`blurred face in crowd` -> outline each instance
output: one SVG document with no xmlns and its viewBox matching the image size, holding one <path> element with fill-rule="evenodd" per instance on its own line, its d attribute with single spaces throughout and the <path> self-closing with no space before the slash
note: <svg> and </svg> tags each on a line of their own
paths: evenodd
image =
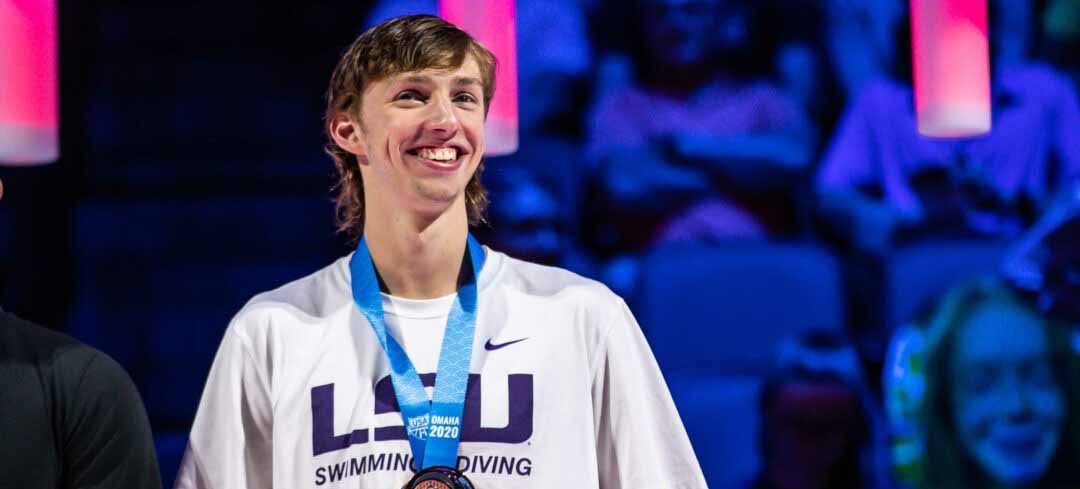
<svg viewBox="0 0 1080 489">
<path fill-rule="evenodd" d="M 854 393 L 846 386 L 840 383 L 807 381 L 788 384 L 781 387 L 775 400 L 766 412 L 771 431 L 767 433 L 769 450 L 766 455 L 773 480 L 798 481 L 805 487 L 820 487 L 833 469 L 851 449 L 855 442 L 858 427 L 855 420 L 859 418 L 859 405 Z"/>
<path fill-rule="evenodd" d="M 370 83 L 364 90 L 360 112 L 358 153 L 361 158 L 365 192 L 378 199 L 389 199 L 422 214 L 437 215 L 459 199 L 463 204 L 466 186 L 481 161 L 484 148 L 484 102 L 480 70 L 476 61 L 470 55 L 459 68 L 443 69 L 429 69 L 398 74 Z"/>
<path fill-rule="evenodd" d="M 521 79 L 522 93 L 528 93 L 529 97 L 519 97 L 519 114 L 520 132 L 525 133 L 536 133 L 541 131 L 543 125 L 559 115 L 575 110 L 574 101 L 575 79 L 573 75 L 554 71 L 546 71 L 532 74 L 528 79 Z"/>
<path fill-rule="evenodd" d="M 661 63 L 676 66 L 691 66 L 704 62 L 709 54 L 711 37 L 715 35 L 722 6 L 720 0 L 646 0 L 644 16 L 647 40 L 651 50 L 653 59 Z"/>
<path fill-rule="evenodd" d="M 952 416 L 962 447 L 989 478 L 1003 484 L 1022 484 L 1036 481 L 1047 469 L 1059 444 L 1066 412 L 1064 395 L 1053 370 L 1042 320 L 1031 313 L 1011 305 L 989 303 L 976 311 L 959 332 L 951 375 Z"/>
<path fill-rule="evenodd" d="M 514 180 L 501 198 L 500 203 L 495 209 L 497 223 L 495 227 L 497 241 L 501 249 L 505 249 L 516 257 L 543 264 L 556 265 L 562 253 L 563 238 L 559 228 L 559 208 L 554 196 L 540 185 L 525 176 Z"/>
</svg>

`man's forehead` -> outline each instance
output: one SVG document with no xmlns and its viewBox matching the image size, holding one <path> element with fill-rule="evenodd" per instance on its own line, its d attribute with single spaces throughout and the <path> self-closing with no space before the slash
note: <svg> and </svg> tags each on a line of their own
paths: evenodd
<svg viewBox="0 0 1080 489">
<path fill-rule="evenodd" d="M 480 68 L 475 60 L 469 55 L 460 66 L 454 67 L 434 67 L 402 72 L 389 76 L 386 80 L 391 82 L 400 81 L 433 82 L 438 80 L 449 81 L 456 83 L 463 84 L 482 83 Z"/>
</svg>

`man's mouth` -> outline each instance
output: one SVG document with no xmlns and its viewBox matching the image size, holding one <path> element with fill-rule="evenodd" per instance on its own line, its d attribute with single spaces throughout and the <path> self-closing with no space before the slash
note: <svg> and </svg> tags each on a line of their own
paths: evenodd
<svg viewBox="0 0 1080 489">
<path fill-rule="evenodd" d="M 458 150 L 454 147 L 441 147 L 437 148 L 429 147 L 425 147 L 409 151 L 409 153 L 424 159 L 438 163 L 445 164 L 452 162 L 458 158 Z"/>
</svg>

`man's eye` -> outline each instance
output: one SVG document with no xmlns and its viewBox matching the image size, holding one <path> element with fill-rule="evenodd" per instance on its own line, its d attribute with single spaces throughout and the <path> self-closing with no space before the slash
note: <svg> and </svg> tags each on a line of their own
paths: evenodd
<svg viewBox="0 0 1080 489">
<path fill-rule="evenodd" d="M 457 102 L 476 103 L 477 101 L 476 97 L 469 93 L 461 93 L 456 96 L 454 100 Z"/>
<path fill-rule="evenodd" d="M 398 94 L 395 100 L 404 101 L 423 101 L 423 97 L 417 92 L 413 90 L 407 90 Z"/>
</svg>

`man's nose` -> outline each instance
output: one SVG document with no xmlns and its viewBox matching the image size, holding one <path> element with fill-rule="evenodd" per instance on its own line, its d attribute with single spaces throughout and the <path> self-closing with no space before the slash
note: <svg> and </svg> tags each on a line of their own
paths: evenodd
<svg viewBox="0 0 1080 489">
<path fill-rule="evenodd" d="M 447 137 L 451 137 L 456 134 L 459 127 L 459 121 L 452 102 L 449 98 L 443 97 L 433 97 L 429 107 L 429 112 L 426 124 L 428 129 Z"/>
</svg>

